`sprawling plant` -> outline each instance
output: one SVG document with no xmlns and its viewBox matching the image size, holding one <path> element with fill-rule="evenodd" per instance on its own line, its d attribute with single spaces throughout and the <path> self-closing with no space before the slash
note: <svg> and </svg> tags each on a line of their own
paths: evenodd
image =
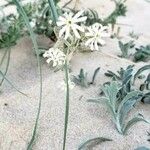
<svg viewBox="0 0 150 150">
<path fill-rule="evenodd" d="M 138 122 L 142 121 L 147 122 L 141 114 L 138 114 L 138 115 L 134 117 L 126 123 L 126 119 L 128 115 L 129 112 L 133 109 L 136 104 L 140 99 L 142 94 L 141 92 L 135 90 L 128 93 L 126 96 L 122 97 L 122 95 L 121 96 L 122 98 L 120 100 L 120 91 L 122 87 L 117 81 L 113 81 L 108 85 L 104 85 L 102 88 L 103 93 L 104 91 L 104 96 L 99 98 L 98 100 L 89 100 L 90 102 L 94 102 L 99 103 L 104 102 L 108 108 L 112 115 L 113 121 L 115 124 L 116 128 L 120 134 L 121 134 L 125 135 L 132 126 Z"/>
<path fill-rule="evenodd" d="M 119 41 L 118 44 L 119 42 L 119 47 L 121 51 L 122 55 L 121 53 L 121 57 L 125 58 L 129 58 L 129 56 L 132 56 L 132 60 L 135 62 L 143 61 L 146 62 L 150 60 L 150 45 L 142 46 L 138 47 L 140 48 L 135 48 L 136 51 L 134 53 L 130 54 L 129 51 L 130 50 L 135 47 L 134 41 L 130 40 L 130 41 L 124 44 L 123 42 Z"/>
<path fill-rule="evenodd" d="M 119 81 L 121 85 L 120 93 L 121 97 L 122 98 L 128 94 L 130 91 L 131 93 L 132 87 L 130 86 L 132 86 L 133 70 L 133 66 L 129 65 L 131 66 L 129 66 L 125 69 L 121 68 L 118 72 L 117 70 L 117 74 L 111 71 L 109 71 L 106 73 L 105 74 L 105 75 L 114 79 L 115 80 Z"/>
<path fill-rule="evenodd" d="M 8 48 L 13 46 L 16 45 L 18 39 L 19 39 L 24 35 L 26 34 L 26 30 L 24 25 L 23 18 L 21 15 L 14 13 L 9 14 L 11 15 L 6 16 L 4 11 L 3 16 L 3 17 L 0 24 L 1 24 L 0 27 L 0 48 Z M 29 4 L 27 4 L 23 6 L 24 9 L 27 15 L 31 17 L 35 9 L 33 5 Z M 13 4 L 14 3 L 10 2 L 6 5 L 8 6 Z"/>
<path fill-rule="evenodd" d="M 117 73 L 115 73 L 111 71 L 107 71 L 105 74 L 105 75 L 114 79 L 115 80 L 119 81 L 122 86 L 121 90 L 119 91 L 121 91 L 121 95 L 124 97 L 125 96 L 130 92 L 135 89 L 138 89 L 135 87 L 135 83 L 138 78 L 143 72 L 147 70 L 148 72 L 150 69 L 150 65 L 146 65 L 140 68 L 134 73 L 133 67 L 135 66 L 129 66 L 125 69 L 121 68 L 119 72 L 118 70 Z M 143 93 L 141 99 L 142 102 L 148 103 L 150 102 L 149 98 L 150 100 L 150 91 L 149 93 L 150 86 L 149 88 L 150 84 L 150 75 L 149 72 L 146 78 L 142 84 L 140 86 L 138 90 L 142 92 Z"/>
</svg>

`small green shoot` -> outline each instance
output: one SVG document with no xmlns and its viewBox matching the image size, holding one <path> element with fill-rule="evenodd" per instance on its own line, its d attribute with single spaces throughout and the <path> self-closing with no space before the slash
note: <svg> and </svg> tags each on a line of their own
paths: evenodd
<svg viewBox="0 0 150 150">
<path fill-rule="evenodd" d="M 133 39 L 138 40 L 140 35 L 139 35 L 135 33 L 133 32 L 135 31 L 133 31 L 129 33 L 129 36 Z"/>
<path fill-rule="evenodd" d="M 121 51 L 122 52 L 121 57 L 125 58 L 129 58 L 129 50 L 133 48 L 135 46 L 134 41 L 130 41 L 126 43 L 124 43 L 120 41 L 117 43 L 119 43 L 119 47 Z"/>
<path fill-rule="evenodd" d="M 100 69 L 99 66 L 94 72 L 92 79 L 92 81 L 90 82 L 88 81 L 87 76 L 88 73 L 83 71 L 85 70 L 84 69 L 80 69 L 80 72 L 78 76 L 76 77 L 77 76 L 73 76 L 73 82 L 76 84 L 82 86 L 80 87 L 85 87 L 85 88 L 89 87 L 89 86 L 94 84 L 95 82 L 96 77 Z"/>
</svg>

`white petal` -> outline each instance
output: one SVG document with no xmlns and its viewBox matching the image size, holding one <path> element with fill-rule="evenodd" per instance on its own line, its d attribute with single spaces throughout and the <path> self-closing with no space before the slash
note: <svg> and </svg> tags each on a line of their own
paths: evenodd
<svg viewBox="0 0 150 150">
<path fill-rule="evenodd" d="M 73 18 L 73 21 L 74 23 L 81 22 L 85 21 L 87 19 L 86 15 L 85 17 L 81 17 L 76 19 Z"/>
<path fill-rule="evenodd" d="M 44 59 L 45 58 L 49 56 L 49 53 L 45 52 L 43 55 Z"/>
<path fill-rule="evenodd" d="M 75 15 L 73 18 L 74 19 L 76 19 L 83 14 L 84 11 L 82 10 L 80 11 L 76 14 Z"/>
<path fill-rule="evenodd" d="M 66 30 L 67 26 L 65 26 L 60 30 L 59 35 L 59 37 L 63 37 L 62 36 Z"/>
<path fill-rule="evenodd" d="M 66 23 L 62 21 L 58 21 L 57 24 L 57 26 L 61 26 L 65 24 Z"/>
<path fill-rule="evenodd" d="M 87 47 L 93 40 L 93 38 L 91 38 L 87 40 L 85 44 Z"/>
<path fill-rule="evenodd" d="M 67 27 L 66 30 L 65 36 L 65 40 L 69 37 L 70 33 L 70 27 Z"/>
<path fill-rule="evenodd" d="M 66 20 L 67 19 L 61 16 L 59 16 L 58 21 L 62 21 L 65 22 Z"/>
<path fill-rule="evenodd" d="M 83 28 L 80 26 L 76 24 L 73 24 L 72 26 L 81 31 L 84 32 L 84 28 Z"/>
<path fill-rule="evenodd" d="M 105 41 L 99 38 L 98 40 L 97 38 L 98 42 L 102 45 L 105 45 Z"/>
<path fill-rule="evenodd" d="M 70 20 L 71 18 L 72 20 L 73 13 L 71 11 L 68 16 Z"/>
<path fill-rule="evenodd" d="M 53 67 L 57 66 L 57 62 L 55 61 L 53 61 Z"/>
<path fill-rule="evenodd" d="M 72 28 L 73 31 L 75 35 L 79 40 L 80 38 L 80 36 L 78 32 L 75 28 Z"/>
<path fill-rule="evenodd" d="M 86 37 L 93 36 L 93 34 L 89 32 L 87 33 L 85 33 L 85 35 Z"/>
<path fill-rule="evenodd" d="M 50 58 L 45 61 L 49 64 L 52 60 L 51 58 Z"/>
<path fill-rule="evenodd" d="M 90 47 L 91 50 L 94 50 L 94 42 L 91 42 Z"/>
<path fill-rule="evenodd" d="M 95 50 L 99 50 L 98 46 L 97 41 L 94 42 Z"/>
</svg>

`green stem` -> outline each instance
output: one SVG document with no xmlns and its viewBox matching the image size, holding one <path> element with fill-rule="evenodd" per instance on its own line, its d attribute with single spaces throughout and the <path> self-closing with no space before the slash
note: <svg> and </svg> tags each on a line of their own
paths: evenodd
<svg viewBox="0 0 150 150">
<path fill-rule="evenodd" d="M 20 3 L 19 0 L 13 0 L 14 3 L 17 7 L 19 12 L 23 17 L 25 23 L 30 34 L 31 39 L 34 47 L 34 49 L 36 53 L 38 66 L 39 78 L 40 85 L 39 94 L 39 99 L 38 110 L 35 123 L 33 131 L 32 137 L 28 145 L 27 150 L 31 150 L 34 142 L 35 140 L 36 135 L 37 131 L 38 124 L 41 110 L 42 98 L 42 70 L 40 60 L 40 52 L 38 48 L 38 43 L 37 45 L 36 37 L 30 25 L 29 20 L 26 14 L 26 13 Z"/>
<path fill-rule="evenodd" d="M 64 133 L 63 146 L 63 150 L 65 150 L 66 146 L 67 131 L 68 125 L 69 111 L 69 86 L 68 79 L 69 81 L 68 72 L 68 63 L 66 59 L 65 66 L 65 74 L 66 88 L 66 103 L 65 116 L 65 120 Z"/>
<path fill-rule="evenodd" d="M 56 24 L 58 17 L 57 9 L 56 8 L 55 4 L 53 0 L 48 0 L 48 1 L 50 8 L 53 18 L 54 23 Z"/>
<path fill-rule="evenodd" d="M 0 68 L 2 66 L 6 56 L 8 52 L 8 48 L 6 51 L 5 49 L 4 56 L 3 54 L 0 64 Z"/>
<path fill-rule="evenodd" d="M 8 52 L 8 56 L 7 60 L 6 67 L 4 74 L 5 77 L 8 71 L 10 61 L 10 57 L 11 51 L 9 47 Z M 2 85 L 5 78 L 3 77 L 0 83 L 0 87 Z M 3 61 L 4 61 L 4 60 L 3 59 Z"/>
<path fill-rule="evenodd" d="M 5 80 L 9 83 L 12 87 L 13 88 L 18 92 L 23 95 L 27 97 L 28 97 L 28 95 L 22 92 L 15 87 L 6 77 L 7 76 L 3 74 L 1 70 L 0 69 L 0 74 L 3 78 Z"/>
</svg>

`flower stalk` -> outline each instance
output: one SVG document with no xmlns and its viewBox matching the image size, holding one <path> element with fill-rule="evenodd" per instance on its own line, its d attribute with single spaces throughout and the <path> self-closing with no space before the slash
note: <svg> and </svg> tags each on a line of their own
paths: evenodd
<svg viewBox="0 0 150 150">
<path fill-rule="evenodd" d="M 65 115 L 65 120 L 64 131 L 63 146 L 63 150 L 65 150 L 66 146 L 67 133 L 68 125 L 69 111 L 69 84 L 68 80 L 69 82 L 68 68 L 68 61 L 66 58 L 65 65 L 65 73 L 66 87 L 66 100 Z"/>
</svg>

